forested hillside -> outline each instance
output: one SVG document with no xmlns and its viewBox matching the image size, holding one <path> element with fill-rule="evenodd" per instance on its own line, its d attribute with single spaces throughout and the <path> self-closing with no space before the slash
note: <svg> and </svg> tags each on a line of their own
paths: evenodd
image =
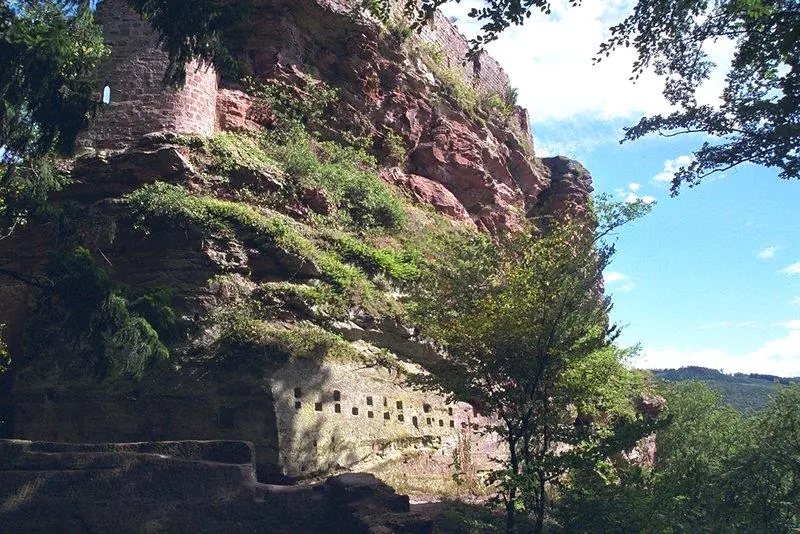
<svg viewBox="0 0 800 534">
<path fill-rule="evenodd" d="M 780 387 L 794 383 L 800 383 L 800 377 L 793 377 L 789 378 L 763 374 L 747 374 L 743 373 L 727 374 L 717 370 L 695 366 L 689 366 L 676 369 L 661 369 L 653 371 L 656 376 L 666 381 L 677 382 L 696 380 L 705 383 L 713 389 L 721 391 L 725 402 L 736 409 L 742 411 L 749 411 L 761 409 L 770 399 L 776 395 Z"/>
</svg>

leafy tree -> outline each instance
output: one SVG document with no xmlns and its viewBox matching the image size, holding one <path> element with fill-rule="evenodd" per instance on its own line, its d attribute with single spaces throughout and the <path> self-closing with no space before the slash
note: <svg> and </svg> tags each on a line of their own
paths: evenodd
<svg viewBox="0 0 800 534">
<path fill-rule="evenodd" d="M 655 0 L 639 0 L 632 13 L 620 24 L 611 28 L 612 37 L 600 47 L 601 57 L 620 47 L 633 46 L 638 56 L 634 66 L 634 78 L 648 67 L 653 67 L 656 73 L 666 77 L 664 96 L 677 110 L 670 114 L 643 118 L 638 124 L 626 130 L 624 140 L 635 140 L 653 132 L 669 136 L 691 133 L 705 133 L 720 139 L 713 142 L 706 141 L 695 153 L 694 161 L 677 172 L 672 183 L 672 194 L 677 194 L 682 183 L 693 186 L 706 176 L 748 162 L 779 169 L 781 178 L 800 178 L 800 156 L 797 149 L 800 138 L 800 63 L 796 60 L 800 53 L 800 4 L 795 0 L 782 1 L 754 0 L 693 0 L 686 2 L 663 2 Z M 710 43 L 729 39 L 735 43 L 735 50 L 720 105 L 700 105 L 696 97 L 698 85 L 708 79 L 713 66 L 704 50 Z"/>
<path fill-rule="evenodd" d="M 562 527 L 568 532 L 793 532 L 800 524 L 800 444 L 797 435 L 800 400 L 800 384 L 787 387 L 761 411 L 755 415 L 743 416 L 723 403 L 721 395 L 698 381 L 666 385 L 661 392 L 666 396 L 670 423 L 658 432 L 656 462 L 652 467 L 616 466 L 612 476 L 601 477 L 585 470 L 571 473 L 570 483 L 564 486 L 557 508 L 557 516 Z"/>
<path fill-rule="evenodd" d="M 712 530 L 725 530 L 728 513 L 726 502 L 724 474 L 731 461 L 743 446 L 744 421 L 736 411 L 725 405 L 720 394 L 697 382 L 692 382 L 669 387 L 664 393 L 673 419 L 670 425 L 659 433 L 656 441 L 657 455 L 654 484 L 655 488 L 654 514 L 661 519 L 664 530 L 677 530 L 697 532 Z"/>
<path fill-rule="evenodd" d="M 636 380 L 621 366 L 622 355 L 610 346 L 616 329 L 608 323 L 609 300 L 597 291 L 612 248 L 607 245 L 596 246 L 596 234 L 579 223 L 550 222 L 547 233 L 534 229 L 511 236 L 500 245 L 478 237 L 468 246 L 458 247 L 451 258 L 435 263 L 417 288 L 414 313 L 423 333 L 441 342 L 449 355 L 422 380 L 422 386 L 452 392 L 455 397 L 472 402 L 479 410 L 498 421 L 485 430 L 497 433 L 506 445 L 508 454 L 493 477 L 505 502 L 507 531 L 513 532 L 518 508 L 535 517 L 535 532 L 542 532 L 548 501 L 548 487 L 574 465 L 596 464 L 613 452 L 629 447 L 650 430 L 650 423 L 636 419 L 629 405 Z"/>
<path fill-rule="evenodd" d="M 666 2 L 662 0 L 638 0 L 629 15 L 620 23 L 612 27 L 610 40 L 601 44 L 595 61 L 600 61 L 620 47 L 633 47 L 636 53 L 631 79 L 637 79 L 644 69 L 651 68 L 666 79 L 663 95 L 677 109 L 669 114 L 642 118 L 636 125 L 626 129 L 623 141 L 635 140 L 652 133 L 668 136 L 696 133 L 709 134 L 713 140 L 704 142 L 695 152 L 693 162 L 679 169 L 672 181 L 672 194 L 676 196 L 682 184 L 693 186 L 710 174 L 727 170 L 745 162 L 778 169 L 781 178 L 800 179 L 800 70 L 800 3 L 794 0 L 690 0 L 683 2 Z M 493 0 L 470 11 L 469 16 L 482 23 L 482 32 L 472 40 L 471 54 L 478 54 L 485 44 L 494 40 L 509 26 L 522 24 L 535 10 L 550 14 L 550 2 L 546 0 Z M 710 75 L 713 65 L 706 52 L 710 43 L 732 40 L 735 50 L 719 105 L 697 103 L 697 89 Z M 424 23 L 438 7 L 453 0 L 411 0 L 406 3 L 406 13 L 414 17 L 417 25 Z M 377 16 L 387 20 L 389 0 L 371 0 L 365 4 Z M 581 0 L 570 0 L 573 6 L 579 5 Z"/>
<path fill-rule="evenodd" d="M 737 459 L 735 468 L 731 472 L 731 482 L 736 489 L 732 508 L 737 523 L 747 526 L 747 530 L 770 532 L 792 532 L 800 528 L 800 433 L 800 383 L 785 388 L 760 412 L 752 418 L 750 427 L 745 434 L 748 438 L 748 447 Z"/>
<path fill-rule="evenodd" d="M 53 0 L 37 1 L 20 1 L 0 3 L 0 100 L 0 218 L 5 219 L 4 226 L 13 228 L 28 212 L 42 204 L 50 190 L 57 189 L 63 181 L 53 169 L 49 156 L 69 154 L 80 131 L 87 126 L 98 105 L 95 100 L 92 79 L 95 68 L 108 52 L 88 4 L 68 5 Z"/>
</svg>

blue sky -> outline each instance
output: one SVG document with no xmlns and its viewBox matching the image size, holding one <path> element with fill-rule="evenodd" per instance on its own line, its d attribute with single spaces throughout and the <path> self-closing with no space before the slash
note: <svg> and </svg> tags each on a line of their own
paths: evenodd
<svg viewBox="0 0 800 534">
<path fill-rule="evenodd" d="M 751 166 L 739 167 L 671 198 L 668 189 L 669 171 L 685 161 L 704 139 L 698 136 L 666 139 L 654 137 L 619 145 L 623 126 L 634 124 L 640 116 L 669 109 L 661 94 L 662 82 L 654 75 L 645 75 L 636 85 L 627 81 L 632 58 L 624 51 L 596 67 L 590 62 L 608 27 L 618 21 L 629 5 L 627 0 L 612 0 L 575 9 L 556 1 L 551 17 L 535 16 L 523 27 L 511 29 L 488 50 L 503 66 L 520 92 L 520 103 L 530 110 L 537 155 L 563 154 L 581 161 L 593 175 L 596 192 L 608 192 L 622 199 L 644 198 L 658 202 L 650 215 L 619 231 L 617 255 L 606 273 L 606 285 L 614 300 L 613 320 L 627 326 L 620 341 L 626 345 L 642 344 L 642 355 L 632 363 L 643 368 L 700 365 L 732 372 L 757 372 L 800 377 L 800 210 L 800 181 L 779 180 L 777 171 Z M 445 14 L 457 17 L 462 32 L 471 36 L 476 28 L 468 23 L 466 12 L 481 0 L 464 0 L 447 8 Z M 702 89 L 701 99 L 712 103 L 720 91 L 725 72 L 721 67 Z M 730 43 L 717 43 L 708 47 L 711 56 L 724 66 L 730 50 Z"/>
</svg>

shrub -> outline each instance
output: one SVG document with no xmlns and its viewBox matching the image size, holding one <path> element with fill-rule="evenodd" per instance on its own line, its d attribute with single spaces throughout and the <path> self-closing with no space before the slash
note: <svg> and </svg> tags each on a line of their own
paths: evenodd
<svg viewBox="0 0 800 534">
<path fill-rule="evenodd" d="M 89 365 L 104 378 L 117 378 L 123 376 L 141 377 L 148 365 L 152 362 L 169 358 L 169 352 L 159 338 L 158 334 L 146 319 L 131 311 L 124 289 L 111 281 L 106 270 L 97 266 L 88 250 L 79 247 L 73 251 L 57 253 L 47 266 L 46 273 L 52 282 L 52 288 L 44 298 L 57 298 L 67 311 L 67 315 L 61 319 L 69 337 L 87 343 L 92 357 L 99 356 L 100 360 Z"/>
<path fill-rule="evenodd" d="M 290 140 L 284 143 L 277 143 L 269 138 L 264 141 L 268 153 L 282 164 L 284 172 L 300 186 L 323 189 L 337 208 L 343 223 L 359 230 L 382 229 L 395 230 L 401 227 L 405 218 L 401 202 L 376 175 L 377 164 L 373 158 L 360 149 L 331 142 L 313 142 L 302 129 L 296 129 Z"/>
<path fill-rule="evenodd" d="M 326 113 L 330 105 L 338 100 L 338 91 L 326 83 L 313 80 L 307 77 L 302 87 L 296 88 L 283 82 L 273 81 L 265 83 L 254 80 L 250 78 L 245 80 L 247 93 L 256 98 L 256 102 L 268 106 L 278 119 L 278 128 L 282 133 L 287 134 L 298 125 L 308 127 L 311 131 L 315 131 L 323 127 L 325 123 Z"/>
<path fill-rule="evenodd" d="M 104 323 L 101 334 L 104 344 L 105 355 L 109 365 L 109 376 L 116 377 L 127 375 L 141 377 L 151 360 L 161 360 L 169 358 L 169 352 L 160 340 L 158 334 L 148 321 L 136 314 L 132 314 L 128 308 L 128 301 L 118 293 L 111 293 L 102 305 L 99 320 Z"/>
<path fill-rule="evenodd" d="M 242 169 L 253 170 L 273 169 L 277 167 L 277 163 L 269 157 L 261 148 L 256 140 L 248 136 L 229 132 L 222 132 L 208 139 L 206 148 L 213 159 L 212 169 L 216 172 L 223 174 L 230 174 Z"/>
<path fill-rule="evenodd" d="M 407 151 L 403 137 L 393 130 L 388 130 L 384 136 L 383 147 L 390 163 L 394 164 L 398 164 L 404 161 L 407 155 Z"/>
<path fill-rule="evenodd" d="M 374 247 L 353 237 L 344 235 L 335 240 L 336 249 L 346 261 L 350 261 L 358 265 L 371 274 L 382 273 L 398 281 L 407 282 L 414 280 L 420 274 L 417 264 L 419 256 L 408 250 L 398 251 Z"/>
<path fill-rule="evenodd" d="M 511 117 L 514 111 L 514 106 L 510 104 L 498 93 L 490 93 L 481 95 L 479 105 L 479 106 L 483 111 L 490 115 L 494 115 L 505 122 Z"/>
<path fill-rule="evenodd" d="M 152 326 L 158 334 L 159 338 L 165 342 L 168 343 L 177 339 L 180 332 L 180 321 L 174 310 L 171 306 L 172 294 L 171 288 L 166 287 L 159 288 L 132 301 L 129 306 L 130 310 L 140 316 Z"/>
<path fill-rule="evenodd" d="M 479 107 L 479 100 L 477 91 L 465 82 L 463 70 L 456 68 L 452 68 L 444 64 L 444 53 L 436 44 L 424 42 L 417 45 L 416 54 L 439 82 L 442 94 L 455 102 L 457 106 L 474 120 L 482 122 L 482 118 L 478 115 Z"/>
</svg>

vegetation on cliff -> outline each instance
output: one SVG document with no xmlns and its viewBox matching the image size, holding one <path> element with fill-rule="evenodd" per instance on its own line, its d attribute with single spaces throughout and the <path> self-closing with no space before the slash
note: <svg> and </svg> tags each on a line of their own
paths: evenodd
<svg viewBox="0 0 800 534">
<path fill-rule="evenodd" d="M 152 361 L 167 359 L 169 354 L 153 324 L 161 327 L 164 338 L 168 336 L 174 320 L 169 309 L 152 296 L 132 302 L 127 298 L 127 290 L 112 281 L 107 270 L 97 265 L 88 249 L 79 247 L 73 250 L 61 250 L 54 254 L 46 272 L 50 284 L 42 293 L 28 328 L 27 347 L 31 354 L 45 355 L 59 350 L 56 340 L 65 341 L 72 347 L 72 353 L 61 360 L 67 376 L 79 377 L 88 370 L 88 374 L 102 380 L 119 378 L 124 376 L 141 377 Z"/>
</svg>

